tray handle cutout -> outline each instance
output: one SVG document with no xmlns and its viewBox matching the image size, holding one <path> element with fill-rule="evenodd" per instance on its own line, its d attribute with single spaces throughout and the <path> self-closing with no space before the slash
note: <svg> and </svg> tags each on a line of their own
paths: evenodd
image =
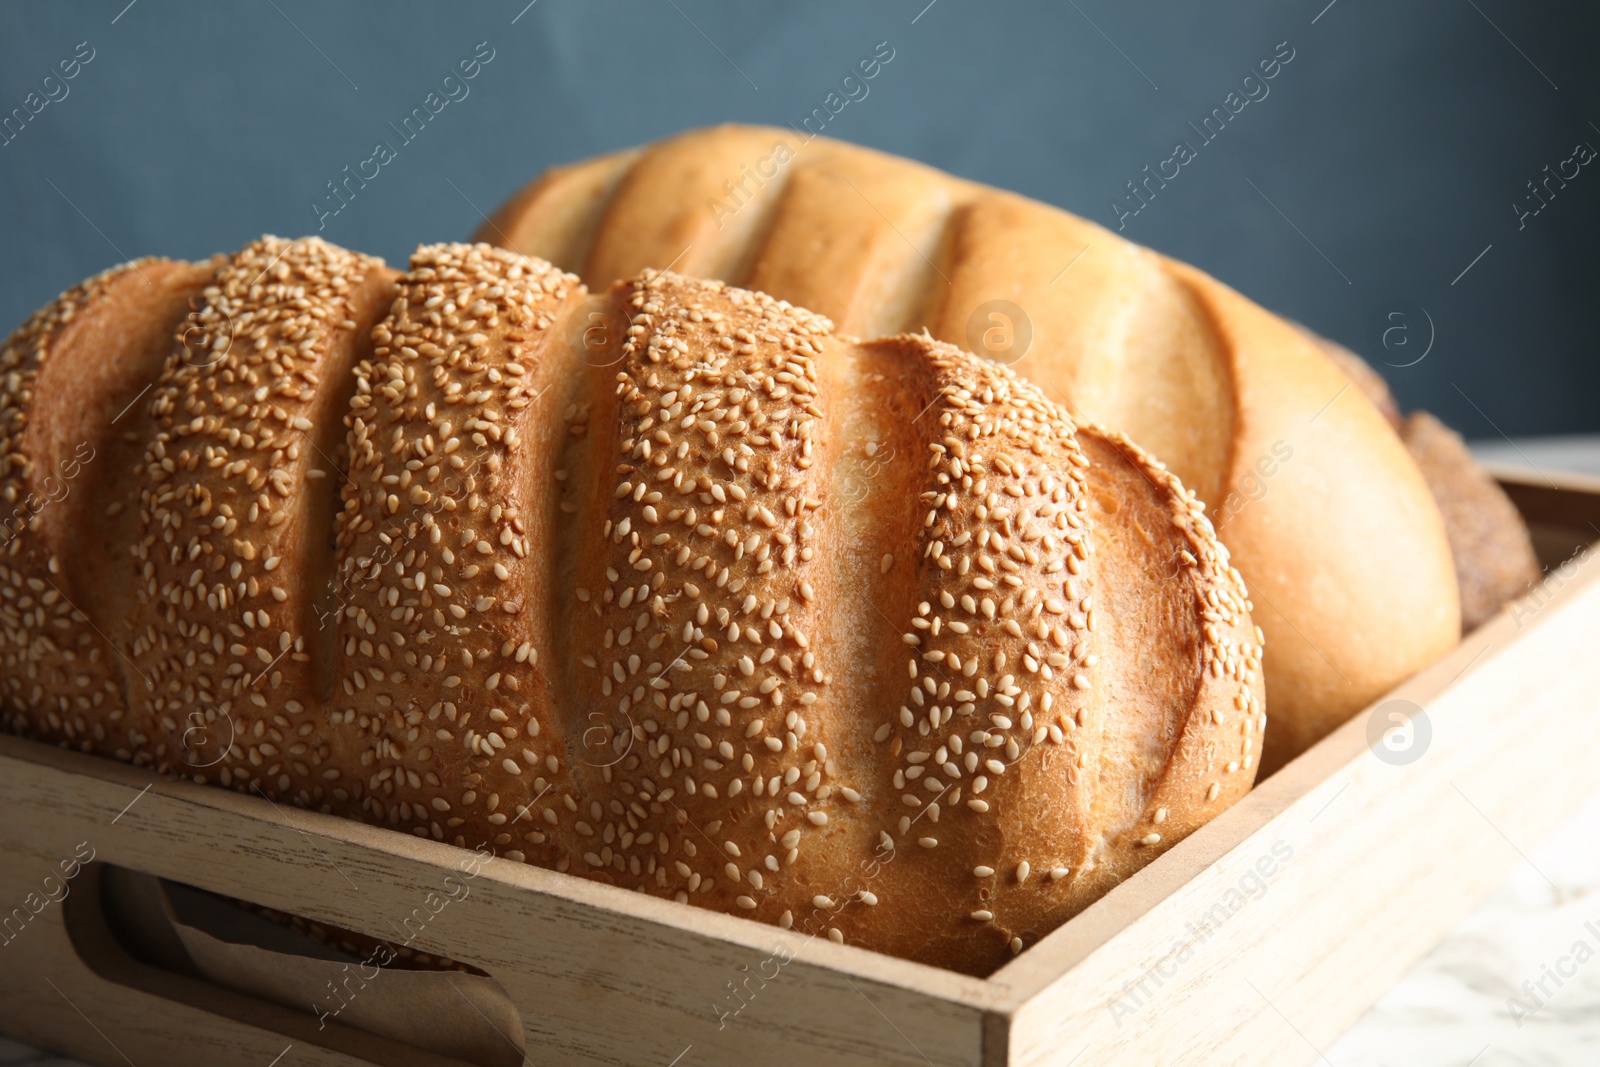
<svg viewBox="0 0 1600 1067">
<path fill-rule="evenodd" d="M 73 945 L 89 968 L 108 980 L 385 1067 L 518 1067 L 526 1061 L 526 1037 L 518 1011 L 498 981 L 474 968 L 411 953 L 382 941 L 325 927 L 125 867 L 99 862 L 87 865 L 76 891 L 64 903 L 63 918 Z"/>
</svg>

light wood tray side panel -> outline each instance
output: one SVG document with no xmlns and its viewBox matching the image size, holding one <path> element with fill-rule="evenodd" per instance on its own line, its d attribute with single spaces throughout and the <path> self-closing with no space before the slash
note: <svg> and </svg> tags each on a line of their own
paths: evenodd
<svg viewBox="0 0 1600 1067">
<path fill-rule="evenodd" d="M 988 1063 L 1009 1065 L 1198 1062 L 1209 1064 L 1308 1064 L 1470 911 L 1535 844 L 1594 789 L 1593 756 L 1600 747 L 1600 563 L 1587 554 L 1521 604 L 1474 633 L 1453 654 L 1390 694 L 1425 708 L 1432 740 L 1417 761 L 1399 767 L 1381 761 L 1368 746 L 1369 711 L 1357 717 L 1220 817 L 993 977 L 1008 1000 L 1006 1048 L 990 1047 Z M 1199 919 L 1220 905 L 1276 843 L 1293 856 L 1227 917 L 1207 927 Z"/>
<path fill-rule="evenodd" d="M 412 943 L 479 966 L 501 982 L 523 1015 L 533 1062 L 666 1064 L 692 1044 L 695 1065 L 804 1061 L 823 1064 L 975 1065 L 981 1057 L 983 982 L 505 861 L 490 861 L 470 883 L 470 896 L 442 907 Z M 151 776 L 131 768 L 10 738 L 0 738 L 0 857 L 0 901 L 16 905 L 85 840 L 97 858 L 394 941 L 396 926 L 432 892 L 445 894 L 445 881 L 471 853 L 374 827 L 272 806 L 264 800 Z M 68 1006 L 69 997 L 135 1062 L 211 1064 L 246 1050 L 266 1064 L 288 1043 L 278 1034 L 211 1015 L 101 978 L 71 948 L 57 905 L 28 924 L 0 962 L 0 1030 L 104 1064 L 125 1062 Z M 715 1004 L 737 1005 L 727 985 L 757 971 L 781 946 L 794 955 L 771 982 L 752 984 L 748 1005 L 720 1026 Z M 334 1052 L 319 1052 L 319 1064 L 359 1062 Z"/>
</svg>

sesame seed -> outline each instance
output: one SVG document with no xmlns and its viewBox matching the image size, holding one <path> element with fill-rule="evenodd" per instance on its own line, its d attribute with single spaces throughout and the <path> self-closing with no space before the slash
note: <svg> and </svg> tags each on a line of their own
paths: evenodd
<svg viewBox="0 0 1600 1067">
<path fill-rule="evenodd" d="M 376 283 L 377 262 L 318 243 L 264 240 L 223 268 L 202 303 L 241 326 L 220 373 L 190 367 L 152 390 L 154 437 L 127 508 L 144 524 L 130 660 L 157 683 L 150 694 L 122 694 L 91 643 L 63 651 L 44 639 L 77 638 L 77 620 L 32 573 L 71 574 L 73 560 L 0 560 L 0 596 L 33 638 L 0 646 L 0 679 L 27 677 L 42 695 L 8 692 L 24 717 L 45 723 L 103 689 L 128 732 L 162 739 L 194 706 L 231 708 L 244 733 L 214 779 L 308 807 L 344 811 L 463 848 L 487 841 L 504 857 L 588 874 L 630 888 L 722 905 L 744 886 L 788 894 L 804 833 L 783 824 L 829 826 L 828 801 L 841 796 L 864 819 L 891 804 L 901 841 L 951 821 L 962 840 L 1008 826 L 990 776 L 1030 772 L 1030 745 L 1088 743 L 1071 691 L 1089 689 L 1097 629 L 1093 563 L 1089 466 L 1068 421 L 1019 378 L 926 341 L 940 394 L 923 420 L 930 465 L 915 464 L 917 537 L 865 549 L 909 603 L 882 598 L 907 666 L 900 698 L 868 722 L 892 789 L 859 791 L 877 770 L 846 754 L 856 669 L 834 640 L 879 606 L 843 601 L 828 551 L 851 531 L 832 495 L 838 426 L 828 423 L 823 321 L 761 296 L 656 274 L 622 286 L 616 299 L 629 318 L 605 376 L 608 404 L 561 383 L 559 361 L 532 358 L 584 293 L 576 280 L 535 261 L 479 246 L 425 247 L 390 290 Z M 1239 682 L 1233 721 L 1258 734 L 1259 643 L 1244 642 L 1244 592 L 1201 520 L 1181 516 L 1206 671 Z M 328 635 L 300 634 L 296 596 L 314 580 L 300 547 L 307 484 L 343 492 L 331 535 L 337 574 Z M 579 742 L 561 729 L 569 668 L 583 708 L 600 708 L 614 763 L 595 747 L 581 775 L 552 754 Z M 583 565 L 583 589 L 555 583 L 566 604 L 545 605 L 543 557 L 558 519 L 575 527 Z M 553 617 L 571 625 L 545 655 L 577 649 L 545 678 L 534 645 Z M 350 396 L 338 450 L 316 436 L 329 395 Z M 327 755 L 322 724 L 358 745 L 359 770 Z M 367 337 L 352 339 L 366 302 L 391 312 Z M 0 388 L 25 416 L 31 369 Z M 314 682 L 325 652 L 333 655 L 332 698 L 320 701 Z M 530 430 L 550 423 L 566 441 L 551 453 Z M 1251 768 L 1254 739 L 1247 735 L 1229 771 Z M 1158 488 L 1177 485 L 1133 451 Z M 85 713 L 72 740 L 104 724 Z M 325 373 L 351 360 L 353 384 Z M 556 474 L 535 489 L 523 483 L 530 471 Z"/>
</svg>

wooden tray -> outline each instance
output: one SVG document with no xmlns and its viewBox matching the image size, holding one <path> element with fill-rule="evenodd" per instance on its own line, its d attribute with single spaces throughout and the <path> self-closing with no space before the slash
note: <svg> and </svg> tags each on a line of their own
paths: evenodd
<svg viewBox="0 0 1600 1067">
<path fill-rule="evenodd" d="M 1504 474 L 1501 479 L 1533 526 L 1547 581 L 1436 663 L 1257 788 L 1245 799 L 985 981 L 509 862 L 488 861 L 465 898 L 439 911 L 414 943 L 474 965 L 498 979 L 523 1017 L 528 1063 L 704 1066 L 713 1064 L 1018 1065 L 1310 1063 L 1596 786 L 1592 754 L 1600 750 L 1600 569 L 1584 546 L 1600 537 L 1600 480 Z M 99 1064 L 445 1064 L 453 1061 L 136 962 L 111 934 L 99 903 L 97 863 L 78 872 L 59 901 L 61 864 L 92 849 L 95 858 L 384 938 L 461 864 L 461 850 L 7 737 L 0 741 L 0 1031 Z M 1426 710 L 1403 753 L 1373 740 L 1407 704 Z"/>
</svg>

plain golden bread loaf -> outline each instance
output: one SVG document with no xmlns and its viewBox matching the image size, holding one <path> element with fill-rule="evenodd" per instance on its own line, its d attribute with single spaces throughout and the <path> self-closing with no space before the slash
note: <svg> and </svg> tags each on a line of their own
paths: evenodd
<svg viewBox="0 0 1600 1067">
<path fill-rule="evenodd" d="M 1462 438 L 1426 411 L 1415 411 L 1404 418 L 1384 379 L 1361 357 L 1337 344 L 1318 338 L 1324 350 L 1370 398 L 1398 433 L 1423 475 L 1441 512 L 1454 561 L 1460 594 L 1462 631 L 1469 632 L 1496 614 L 1505 604 L 1527 592 L 1542 574 L 1528 528 L 1507 493 L 1478 465 Z"/>
<path fill-rule="evenodd" d="M 65 294 L 6 343 L 3 386 L 7 500 L 34 497 L 80 441 L 92 449 L 96 494 L 59 493 L 13 527 L 0 568 L 0 634 L 8 724 L 30 736 L 437 839 L 974 973 L 988 972 L 1245 793 L 1255 777 L 1265 721 L 1260 642 L 1243 585 L 1192 492 L 1125 438 L 1081 424 L 1016 374 L 919 335 L 862 343 L 839 336 L 825 319 L 758 293 L 651 271 L 596 297 L 552 265 L 479 244 L 423 247 L 405 274 L 318 241 L 268 239 L 206 266 L 144 261 Z"/>
<path fill-rule="evenodd" d="M 1368 398 L 1391 425 L 1398 428 L 1403 420 L 1398 402 L 1390 390 L 1384 377 L 1364 359 L 1349 349 L 1301 327 L 1306 336 L 1315 342 L 1329 358 L 1333 360 L 1359 390 Z"/>
<path fill-rule="evenodd" d="M 1230 548 L 1238 557 L 1275 562 L 1248 576 L 1258 623 L 1269 637 L 1265 663 L 1269 689 L 1291 707 L 1286 716 L 1274 715 L 1277 728 L 1268 736 L 1265 760 L 1269 771 L 1324 737 L 1356 710 L 1452 647 L 1459 637 L 1459 605 L 1453 565 L 1440 517 L 1424 479 L 1382 416 L 1299 330 L 1190 267 L 1171 265 L 1205 299 L 1219 338 L 1232 351 L 1238 423 L 1257 464 L 1236 476 L 1241 486 L 1251 472 L 1266 486 L 1261 495 L 1218 516 Z M 1259 464 L 1278 440 L 1293 451 L 1273 469 Z M 1354 708 L 1343 703 L 1364 679 L 1370 687 Z"/>
<path fill-rule="evenodd" d="M 1310 340 L 1226 287 L 1066 212 L 870 150 L 775 128 L 721 126 L 550 171 L 511 199 L 479 232 L 480 239 L 551 260 L 599 288 L 648 267 L 664 267 L 756 288 L 830 316 L 844 335 L 870 336 L 919 331 L 1005 362 L 1081 418 L 1120 430 L 1163 461 L 1208 505 L 1256 599 L 1259 621 L 1268 636 L 1267 677 L 1273 700 L 1272 763 L 1292 755 L 1452 646 L 1458 635 L 1456 584 L 1446 537 L 1426 485 L 1393 431 Z"/>
</svg>

